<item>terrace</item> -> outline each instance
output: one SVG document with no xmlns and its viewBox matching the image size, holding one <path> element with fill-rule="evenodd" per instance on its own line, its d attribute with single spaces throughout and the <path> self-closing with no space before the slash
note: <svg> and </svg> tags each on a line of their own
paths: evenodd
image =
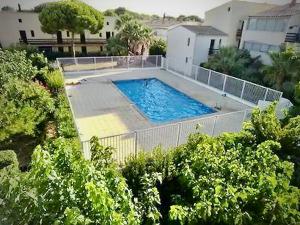
<svg viewBox="0 0 300 225">
<path fill-rule="evenodd" d="M 201 124 L 201 132 L 212 135 L 216 135 L 226 131 L 240 131 L 243 122 L 248 118 L 252 107 L 256 105 L 259 100 L 275 100 L 281 97 L 282 93 L 269 89 L 222 74 L 192 65 L 183 71 L 176 69 L 176 60 L 165 59 L 160 56 L 134 57 L 94 57 L 57 59 L 64 72 L 67 94 L 69 99 L 86 158 L 90 158 L 89 147 L 89 139 L 93 136 L 99 136 L 101 144 L 112 146 L 116 148 L 115 158 L 121 163 L 129 155 L 142 150 L 150 150 L 157 145 L 161 145 L 166 148 L 172 147 L 186 142 L 188 135 L 195 132 L 197 125 Z M 160 123 L 154 123 L 141 111 L 138 106 L 120 91 L 113 82 L 120 80 L 146 79 L 147 78 L 155 78 L 175 89 L 215 110 L 214 113 L 202 115 Z"/>
</svg>

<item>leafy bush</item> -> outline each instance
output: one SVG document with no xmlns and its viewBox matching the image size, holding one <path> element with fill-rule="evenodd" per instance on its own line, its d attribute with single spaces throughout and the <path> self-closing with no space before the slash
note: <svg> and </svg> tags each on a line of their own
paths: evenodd
<svg viewBox="0 0 300 225">
<path fill-rule="evenodd" d="M 0 50 L 0 66 L 1 64 L 0 71 L 0 92 L 5 83 L 12 78 L 21 80 L 26 81 L 32 80 L 36 75 L 38 72 L 37 68 L 32 65 L 32 61 L 31 60 L 27 58 L 26 53 L 25 51 L 10 51 L 6 50 L 4 51 Z"/>
<path fill-rule="evenodd" d="M 166 54 L 167 44 L 165 40 L 161 39 L 155 39 L 151 44 L 149 51 L 150 55 L 161 55 L 165 56 Z"/>
<path fill-rule="evenodd" d="M 77 137 L 77 133 L 73 119 L 69 104 L 67 97 L 64 92 L 57 94 L 56 102 L 55 105 L 56 105 L 56 109 L 54 113 L 54 117 L 57 123 L 57 129 L 59 136 L 67 138 L 76 137 Z"/>
<path fill-rule="evenodd" d="M 162 177 L 162 182 L 148 181 L 148 191 L 157 188 L 160 198 L 150 204 L 152 211 L 160 213 L 162 224 L 279 224 L 298 224 L 300 220 L 299 205 L 300 192 L 298 188 L 290 185 L 292 178 L 295 185 L 295 175 L 300 168 L 296 166 L 294 174 L 293 164 L 287 160 L 296 160 L 296 154 L 290 155 L 295 151 L 299 152 L 300 118 L 295 118 L 283 127 L 275 116 L 275 104 L 265 111 L 255 110 L 251 120 L 240 133 L 225 133 L 218 137 L 210 137 L 200 133 L 191 135 L 187 143 L 165 154 L 147 154 L 143 153 L 136 158 L 131 158 L 122 170 L 130 188 L 141 204 L 147 205 L 152 194 L 143 195 L 145 185 L 142 181 L 147 177 L 152 177 L 159 173 Z M 144 221 L 149 221 L 145 214 L 141 214 Z"/>
<path fill-rule="evenodd" d="M 60 71 L 59 70 L 55 70 L 51 72 L 48 72 L 45 76 L 45 81 L 47 85 L 52 91 L 56 92 L 64 87 L 64 82 L 63 77 Z"/>
<path fill-rule="evenodd" d="M 12 150 L 3 150 L 5 151 L 0 151 L 0 170 L 6 167 L 11 165 L 12 166 L 18 168 L 18 164 L 19 165 L 17 157 L 14 151 Z"/>
<path fill-rule="evenodd" d="M 39 85 L 33 82 L 27 82 L 20 80 L 11 80 L 4 85 L 3 91 L 0 97 L 0 139 L 1 141 L 8 138 L 12 135 L 23 133 L 29 135 L 35 135 L 37 131 L 37 126 L 46 120 L 50 114 L 54 109 L 54 103 L 49 92 L 45 89 Z"/>
<path fill-rule="evenodd" d="M 139 219 L 124 178 L 122 178 L 115 165 L 99 165 L 102 170 L 96 170 L 95 166 L 92 161 L 87 161 L 82 158 L 79 148 L 69 141 L 60 138 L 52 142 L 48 143 L 42 147 L 37 147 L 33 154 L 32 161 L 32 169 L 27 173 L 19 173 L 18 171 L 4 169 L 0 174 L 0 197 L 1 213 L 0 211 L 1 224 L 107 224 L 139 224 Z"/>
</svg>

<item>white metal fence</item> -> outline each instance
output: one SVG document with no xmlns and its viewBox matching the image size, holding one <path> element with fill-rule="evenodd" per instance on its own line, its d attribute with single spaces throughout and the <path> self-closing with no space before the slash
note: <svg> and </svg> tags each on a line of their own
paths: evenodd
<svg viewBox="0 0 300 225">
<path fill-rule="evenodd" d="M 218 135 L 224 132 L 237 132 L 241 130 L 243 122 L 250 118 L 251 110 L 244 110 L 230 113 L 195 119 L 159 126 L 147 129 L 139 130 L 133 132 L 101 138 L 100 140 L 100 144 L 113 147 L 115 150 L 113 157 L 117 162 L 122 163 L 131 155 L 135 155 L 141 151 L 149 151 L 159 145 L 165 149 L 178 146 L 186 142 L 190 134 L 199 132 L 214 136 Z M 91 157 L 90 148 L 90 142 L 85 140 L 82 144 L 85 157 L 89 159 Z"/>
<path fill-rule="evenodd" d="M 221 91 L 234 97 L 251 103 L 257 105 L 259 100 L 270 101 L 274 101 L 279 100 L 282 96 L 282 92 L 277 91 L 254 83 L 221 73 L 198 66 L 187 63 L 184 65 L 180 64 L 177 59 L 167 59 L 163 66 L 167 70 L 175 72 L 188 77 L 194 80 L 207 85 L 219 91 Z"/>
<path fill-rule="evenodd" d="M 102 70 L 107 69 L 130 69 L 153 68 L 160 68 L 162 65 L 162 57 L 159 55 L 150 55 L 148 56 L 121 56 L 99 57 L 86 57 L 64 58 L 57 58 L 58 64 L 64 72 L 90 71 Z"/>
</svg>

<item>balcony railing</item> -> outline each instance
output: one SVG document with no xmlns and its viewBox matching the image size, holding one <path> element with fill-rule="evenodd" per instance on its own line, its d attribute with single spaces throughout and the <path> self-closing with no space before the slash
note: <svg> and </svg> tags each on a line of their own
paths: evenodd
<svg viewBox="0 0 300 225">
<path fill-rule="evenodd" d="M 212 55 L 217 53 L 219 50 L 220 49 L 214 49 L 210 48 L 208 54 L 208 55 Z"/>
<path fill-rule="evenodd" d="M 285 42 L 300 43 L 300 33 L 287 33 L 285 38 Z"/>
<path fill-rule="evenodd" d="M 21 39 L 19 39 L 20 43 L 26 44 L 37 45 L 41 45 L 48 46 L 46 45 L 53 46 L 65 46 L 73 44 L 71 39 L 63 39 L 62 43 L 58 43 L 57 40 L 58 39 L 51 38 L 49 39 L 27 39 L 27 42 Z M 82 42 L 81 42 L 80 38 L 76 38 L 75 40 L 74 38 L 74 42 L 77 46 L 84 45 L 82 46 L 91 45 L 96 45 L 108 43 L 106 39 L 92 38 L 86 39 L 84 43 Z"/>
</svg>

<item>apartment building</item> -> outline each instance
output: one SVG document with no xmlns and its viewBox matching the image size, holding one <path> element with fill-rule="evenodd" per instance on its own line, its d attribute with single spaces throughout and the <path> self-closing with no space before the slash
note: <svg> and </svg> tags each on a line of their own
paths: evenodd
<svg viewBox="0 0 300 225">
<path fill-rule="evenodd" d="M 55 34 L 49 34 L 42 32 L 40 23 L 38 17 L 38 13 L 30 11 L 0 11 L 0 44 L 3 48 L 8 47 L 12 44 L 20 43 L 35 46 L 41 50 L 49 52 L 60 52 L 62 53 L 71 52 L 71 33 L 65 30 L 59 31 Z M 76 52 L 84 54 L 91 53 L 100 53 L 105 51 L 105 46 L 109 38 L 117 34 L 117 30 L 115 29 L 116 17 L 105 17 L 104 21 L 103 28 L 98 34 L 91 34 L 88 30 L 81 34 L 75 34 L 75 40 Z"/>
<path fill-rule="evenodd" d="M 188 25 L 181 25 L 168 30 L 167 51 L 167 56 L 169 60 L 170 65 L 174 67 L 180 68 L 183 70 L 192 64 L 199 65 L 202 63 L 207 61 L 209 56 L 219 49 L 221 47 L 227 45 L 227 34 L 215 28 L 210 26 Z M 184 70 L 179 72 L 185 72 Z"/>
<path fill-rule="evenodd" d="M 296 50 L 300 51 L 300 4 L 293 0 L 291 3 L 279 6 L 273 7 L 273 8 L 254 15 L 250 16 L 245 21 L 240 48 L 249 50 L 252 56 L 259 56 L 264 64 L 270 64 L 271 60 L 268 53 L 272 51 L 273 52 L 279 52 L 282 46 L 287 45 L 294 47 Z"/>
<path fill-rule="evenodd" d="M 241 36 L 244 24 L 244 20 L 248 18 L 249 15 L 255 14 L 266 10 L 275 6 L 271 4 L 250 2 L 237 0 L 233 0 L 226 3 L 205 12 L 205 17 L 203 25 L 212 26 L 225 33 L 228 34 L 228 40 L 227 44 L 231 46 L 236 46 L 237 48 L 240 44 Z"/>
</svg>

